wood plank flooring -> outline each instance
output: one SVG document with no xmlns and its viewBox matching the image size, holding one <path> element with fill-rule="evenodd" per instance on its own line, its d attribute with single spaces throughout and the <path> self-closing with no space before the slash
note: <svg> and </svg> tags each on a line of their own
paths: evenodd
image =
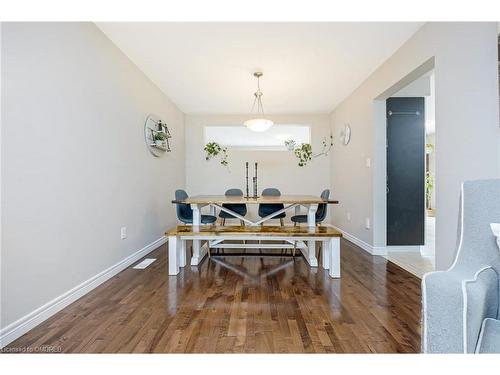
<svg viewBox="0 0 500 375">
<path fill-rule="evenodd" d="M 321 268 L 309 268 L 302 257 L 259 257 L 217 256 L 207 259 L 198 267 L 185 266 L 177 276 L 167 276 L 166 244 L 147 256 L 159 259 L 144 270 L 127 269 L 55 315 L 8 346 L 28 350 L 50 345 L 68 353 L 128 353 L 135 352 L 158 353 L 371 353 L 420 352 L 420 280 L 382 257 L 370 255 L 346 240 L 341 240 L 342 279 L 333 279 Z"/>
</svg>

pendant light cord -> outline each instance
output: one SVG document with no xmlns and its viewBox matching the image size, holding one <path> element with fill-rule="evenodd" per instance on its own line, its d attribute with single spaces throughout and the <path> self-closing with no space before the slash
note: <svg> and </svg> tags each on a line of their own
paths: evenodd
<svg viewBox="0 0 500 375">
<path fill-rule="evenodd" d="M 264 118 L 264 108 L 262 102 L 262 98 L 263 94 L 260 88 L 260 79 L 261 75 L 255 75 L 257 79 L 257 90 L 254 94 L 254 101 L 252 106 L 251 113 L 254 113 L 254 111 L 257 104 L 257 115 L 262 118 Z"/>
<path fill-rule="evenodd" d="M 257 79 L 257 90 L 254 94 L 255 97 L 251 112 L 253 113 L 255 106 L 256 102 L 257 104 L 257 114 L 262 116 L 260 117 L 264 117 L 264 110 L 261 97 L 262 97 L 263 93 L 260 89 L 260 76 L 258 76 Z"/>
</svg>

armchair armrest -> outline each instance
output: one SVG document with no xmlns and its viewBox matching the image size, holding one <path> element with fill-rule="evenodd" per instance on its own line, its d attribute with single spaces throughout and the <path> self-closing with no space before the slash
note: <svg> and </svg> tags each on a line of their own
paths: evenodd
<svg viewBox="0 0 500 375">
<path fill-rule="evenodd" d="M 492 267 L 485 267 L 477 271 L 472 279 L 464 279 L 463 275 L 455 270 L 432 272 L 425 275 L 422 281 L 423 321 L 422 349 L 424 353 L 470 353 L 475 351 L 482 323 L 485 318 L 496 318 L 499 307 L 499 288 L 498 275 Z"/>
<path fill-rule="evenodd" d="M 425 353 L 463 353 L 463 304 L 462 281 L 461 275 L 455 272 L 449 271 L 438 271 L 425 274 L 422 280 L 422 317 L 423 321 L 422 350 Z"/>
<path fill-rule="evenodd" d="M 484 319 L 489 318 L 497 318 L 499 303 L 499 286 L 498 275 L 492 267 L 485 267 L 476 272 L 473 279 L 462 281 L 462 287 L 464 298 L 464 328 L 464 353 L 471 353 L 475 352 L 479 336 Z"/>
</svg>

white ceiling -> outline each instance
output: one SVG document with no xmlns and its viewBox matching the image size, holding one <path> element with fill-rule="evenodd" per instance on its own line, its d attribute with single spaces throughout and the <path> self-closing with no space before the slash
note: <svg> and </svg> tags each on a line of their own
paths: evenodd
<svg viewBox="0 0 500 375">
<path fill-rule="evenodd" d="M 257 69 L 265 72 L 261 82 L 265 113 L 327 113 L 331 111 L 378 67 L 415 33 L 423 23 L 182 23 L 97 23 L 98 27 L 185 113 L 250 113 L 257 82 L 252 75 Z"/>
</svg>

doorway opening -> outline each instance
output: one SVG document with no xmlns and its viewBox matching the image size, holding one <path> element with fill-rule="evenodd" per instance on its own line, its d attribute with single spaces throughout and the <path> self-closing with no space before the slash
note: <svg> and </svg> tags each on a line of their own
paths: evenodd
<svg viewBox="0 0 500 375">
<path fill-rule="evenodd" d="M 387 251 L 386 258 L 419 277 L 435 269 L 435 217 L 436 209 L 435 188 L 436 184 L 435 151 L 436 146 L 435 131 L 435 101 L 434 70 L 432 69 L 419 77 L 389 97 L 386 102 L 387 120 L 387 151 L 386 155 L 387 161 L 387 235 L 386 239 Z"/>
</svg>

